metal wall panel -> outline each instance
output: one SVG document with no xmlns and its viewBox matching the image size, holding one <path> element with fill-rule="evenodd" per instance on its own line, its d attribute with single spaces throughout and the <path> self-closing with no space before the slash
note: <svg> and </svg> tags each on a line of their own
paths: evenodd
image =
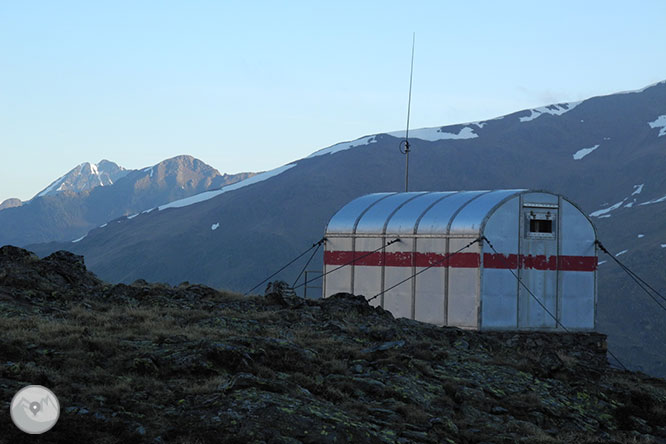
<svg viewBox="0 0 666 444">
<path fill-rule="evenodd" d="M 516 329 L 518 325 L 518 281 L 516 277 L 517 268 L 509 269 L 513 264 L 510 260 L 510 255 L 518 256 L 519 250 L 520 201 L 519 197 L 515 197 L 498 207 L 484 224 L 483 233 L 502 256 L 497 258 L 494 252 L 486 242 L 483 247 L 484 257 L 483 267 L 481 273 L 481 313 L 480 328 L 485 329 Z M 495 268 L 489 268 L 485 266 L 485 254 L 492 255 Z"/>
<path fill-rule="evenodd" d="M 397 193 L 375 193 L 358 197 L 344 206 L 333 215 L 328 224 L 326 231 L 328 233 L 353 233 L 357 221 L 362 214 L 370 207 L 380 200 Z"/>
<path fill-rule="evenodd" d="M 362 265 L 365 263 L 373 263 L 379 258 L 383 257 L 383 251 L 380 250 L 355 262 L 353 266 L 353 294 L 365 296 L 368 299 L 381 292 L 382 270 L 382 266 L 374 265 Z M 356 257 L 362 256 L 366 252 L 370 252 L 380 248 L 383 244 L 383 238 L 378 237 L 376 238 L 355 238 L 355 251 Z M 379 306 L 380 298 L 372 300 L 371 305 Z"/>
<path fill-rule="evenodd" d="M 466 328 L 479 328 L 479 314 L 480 270 L 477 265 L 476 268 L 468 267 L 449 267 L 448 274 L 448 314 L 447 312 L 448 325 Z M 449 252 L 455 252 L 470 242 L 474 238 L 453 238 L 449 240 Z M 463 253 L 480 253 L 480 247 L 478 243 L 464 250 Z"/>
<path fill-rule="evenodd" d="M 566 328 L 575 329 L 594 329 L 595 323 L 596 288 L 595 282 L 597 274 L 596 268 L 594 271 L 560 271 L 560 298 L 561 302 L 560 315 L 561 322 Z M 577 208 L 566 200 L 562 199 L 561 208 L 561 228 L 562 232 L 561 255 L 588 257 L 597 256 L 595 243 L 596 237 L 593 227 L 588 218 Z"/>
<path fill-rule="evenodd" d="M 446 273 L 447 269 L 443 266 L 435 266 L 426 270 L 425 266 L 415 268 L 415 272 L 421 272 L 415 279 L 415 319 L 419 321 L 427 322 L 439 325 L 446 325 Z M 445 238 L 421 238 L 416 240 L 416 250 L 421 253 L 436 253 L 442 255 L 447 255 L 447 242 Z"/>
<path fill-rule="evenodd" d="M 561 218 L 563 235 L 561 245 L 563 255 L 596 256 L 595 244 L 596 236 L 594 229 L 588 218 L 577 208 L 569 202 L 562 198 Z"/>
<path fill-rule="evenodd" d="M 412 259 L 414 242 L 414 238 L 405 238 L 400 241 L 391 245 L 386 248 L 387 258 L 386 265 L 384 271 L 384 284 L 383 289 L 386 290 L 413 275 Z M 382 299 L 383 308 L 390 311 L 396 317 L 404 317 L 412 319 L 412 308 L 413 300 L 412 281 L 411 279 L 394 288 L 385 292 Z"/>
<path fill-rule="evenodd" d="M 351 284 L 352 269 L 349 265 L 334 271 L 340 265 L 328 265 L 324 264 L 324 273 L 333 271 L 324 277 L 323 290 L 324 298 L 340 292 L 346 292 L 348 293 L 352 291 Z M 326 240 L 324 257 L 326 257 L 326 252 L 347 251 L 352 251 L 353 242 L 351 237 L 331 237 Z"/>
<path fill-rule="evenodd" d="M 561 292 L 562 296 L 560 322 L 568 329 L 595 329 L 595 299 L 593 296 L 595 292 L 594 272 L 568 271 L 561 271 Z"/>
<path fill-rule="evenodd" d="M 529 223 L 530 213 L 536 211 L 531 207 L 523 207 L 521 214 L 521 238 L 520 253 L 524 259 L 524 264 L 519 270 L 519 276 L 523 284 L 519 288 L 519 302 L 518 311 L 519 329 L 554 329 L 557 324 L 556 318 L 558 311 L 557 289 L 558 283 L 558 273 L 556 268 L 550 269 L 529 265 L 540 261 L 539 257 L 549 260 L 554 257 L 556 262 L 558 255 L 558 244 L 559 228 L 556 227 L 555 236 L 551 238 L 539 237 L 530 237 L 529 230 Z M 556 221 L 558 209 L 547 209 Z"/>
<path fill-rule="evenodd" d="M 515 276 L 511 274 L 509 270 L 493 269 L 483 269 L 482 274 L 482 283 L 481 312 L 480 329 L 518 329 L 518 322 L 517 318 L 518 314 L 518 282 Z"/>
</svg>

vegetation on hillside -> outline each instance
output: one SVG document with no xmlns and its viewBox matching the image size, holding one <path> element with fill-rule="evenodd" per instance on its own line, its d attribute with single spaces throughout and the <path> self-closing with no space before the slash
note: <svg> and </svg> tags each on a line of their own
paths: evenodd
<svg viewBox="0 0 666 444">
<path fill-rule="evenodd" d="M 666 442 L 666 381 L 614 369 L 607 364 L 604 335 L 593 333 L 565 334 L 531 333 L 481 333 L 393 318 L 389 312 L 368 305 L 363 297 L 342 294 L 323 300 L 305 300 L 273 291 L 264 296 L 246 297 L 186 283 L 175 287 L 138 281 L 130 285 L 109 285 L 85 270 L 82 258 L 61 251 L 41 260 L 25 250 L 0 247 L 0 391 L 5 413 L 13 394 L 27 384 L 45 385 L 58 396 L 62 410 L 58 424 L 41 438 L 50 442 L 141 443 L 413 443 L 501 443 Z M 19 432 L 6 413 L 0 416 L 0 443 L 34 442 L 34 437 Z"/>
</svg>

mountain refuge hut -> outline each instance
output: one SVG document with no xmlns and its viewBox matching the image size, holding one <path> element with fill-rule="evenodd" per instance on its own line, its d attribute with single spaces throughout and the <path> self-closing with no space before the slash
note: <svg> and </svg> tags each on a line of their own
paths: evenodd
<svg viewBox="0 0 666 444">
<path fill-rule="evenodd" d="M 596 231 L 591 221 L 576 205 L 560 195 L 543 191 L 519 190 L 377 193 L 358 197 L 341 208 L 328 222 L 325 238 L 323 296 L 327 297 L 342 291 L 365 296 L 373 305 L 383 307 L 394 315 L 439 325 L 481 330 L 564 330 L 593 330 L 595 326 L 597 281 L 597 256 Z"/>
</svg>

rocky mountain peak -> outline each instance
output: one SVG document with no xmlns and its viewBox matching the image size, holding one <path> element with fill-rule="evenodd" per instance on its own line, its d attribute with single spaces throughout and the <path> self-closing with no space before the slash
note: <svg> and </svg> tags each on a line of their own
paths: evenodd
<svg viewBox="0 0 666 444">
<path fill-rule="evenodd" d="M 160 162 L 153 166 L 145 168 L 141 171 L 147 179 L 137 182 L 137 187 L 171 187 L 172 191 L 167 201 L 178 199 L 189 195 L 193 192 L 201 192 L 227 185 L 251 177 L 254 173 L 241 173 L 232 175 L 222 174 L 216 169 L 202 161 L 189 155 L 179 155 Z"/>
<path fill-rule="evenodd" d="M 189 176 L 199 174 L 208 177 L 214 177 L 220 175 L 219 171 L 204 162 L 189 155 L 179 155 L 165 160 L 152 167 L 156 169 L 164 175 L 174 174 L 182 176 L 185 175 Z"/>
<path fill-rule="evenodd" d="M 129 171 L 113 162 L 105 159 L 103 159 L 95 165 L 97 170 L 100 175 L 108 176 L 112 182 L 114 182 L 128 174 Z"/>
<path fill-rule="evenodd" d="M 21 200 L 17 198 L 9 198 L 0 203 L 0 210 L 8 208 L 20 207 L 23 204 Z"/>
<path fill-rule="evenodd" d="M 42 197 L 55 194 L 66 191 L 79 192 L 89 191 L 99 186 L 106 186 L 111 185 L 119 179 L 127 175 L 130 171 L 123 168 L 113 162 L 106 160 L 102 160 L 97 164 L 93 164 L 89 162 L 85 162 L 75 167 L 67 173 L 53 182 L 46 188 L 36 195 L 36 197 Z"/>
</svg>

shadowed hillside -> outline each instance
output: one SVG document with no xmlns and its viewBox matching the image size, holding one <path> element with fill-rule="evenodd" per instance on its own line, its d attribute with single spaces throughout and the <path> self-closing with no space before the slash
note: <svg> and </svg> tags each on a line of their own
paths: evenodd
<svg viewBox="0 0 666 444">
<path fill-rule="evenodd" d="M 264 443 L 449 443 L 666 442 L 666 381 L 611 368 L 606 360 L 605 335 L 594 333 L 564 334 L 532 333 L 480 333 L 393 318 L 389 312 L 369 306 L 362 297 L 340 294 L 325 300 L 304 300 L 275 290 L 264 296 L 245 297 L 185 283 L 175 287 L 138 281 L 130 285 L 105 283 L 86 270 L 81 257 L 60 251 L 42 259 L 21 248 L 0 248 L 0 386 L 5 412 L 14 393 L 27 384 L 41 384 L 53 390 L 62 405 L 59 423 L 43 437 L 51 442 L 144 443 Z M 17 430 L 7 414 L 0 416 L 0 443 L 34 442 L 34 438 Z"/>
</svg>

